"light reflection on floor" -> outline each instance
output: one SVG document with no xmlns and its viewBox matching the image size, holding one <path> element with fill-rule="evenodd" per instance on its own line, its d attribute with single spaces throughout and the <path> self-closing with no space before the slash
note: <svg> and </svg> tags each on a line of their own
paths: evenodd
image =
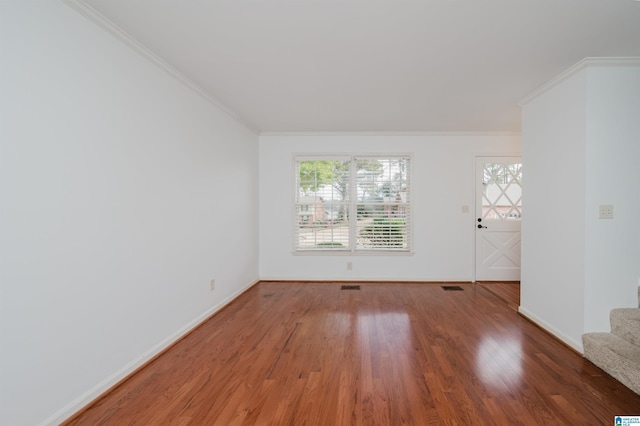
<svg viewBox="0 0 640 426">
<path fill-rule="evenodd" d="M 394 359 L 402 354 L 406 356 L 407 350 L 413 343 L 413 335 L 409 315 L 403 311 L 391 311 L 387 312 L 359 312 L 357 315 L 358 331 L 357 340 L 359 347 L 369 352 L 372 348 L 376 348 L 378 355 L 384 357 L 390 357 Z"/>
<path fill-rule="evenodd" d="M 337 325 L 342 329 L 347 329 L 357 325 L 358 327 L 353 331 L 367 327 L 376 325 L 376 323 L 384 325 L 383 329 L 387 328 L 392 329 L 393 333 L 399 338 L 410 337 L 411 323 L 408 313 L 403 311 L 387 312 L 380 312 L 362 311 L 355 314 L 351 313 L 335 312 L 329 313 L 329 316 L 332 320 L 332 324 Z"/>
<path fill-rule="evenodd" d="M 523 374 L 522 367 L 522 336 L 519 334 L 499 335 L 491 335 L 483 337 L 478 349 L 476 357 L 476 374 L 488 388 L 495 390 L 504 391 L 515 390 L 520 386 Z"/>
</svg>

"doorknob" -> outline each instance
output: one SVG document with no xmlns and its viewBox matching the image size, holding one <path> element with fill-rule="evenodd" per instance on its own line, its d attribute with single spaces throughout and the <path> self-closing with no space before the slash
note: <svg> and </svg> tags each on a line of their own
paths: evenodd
<svg viewBox="0 0 640 426">
<path fill-rule="evenodd" d="M 487 228 L 487 227 L 480 224 L 478 224 L 477 227 L 478 229 Z"/>
</svg>

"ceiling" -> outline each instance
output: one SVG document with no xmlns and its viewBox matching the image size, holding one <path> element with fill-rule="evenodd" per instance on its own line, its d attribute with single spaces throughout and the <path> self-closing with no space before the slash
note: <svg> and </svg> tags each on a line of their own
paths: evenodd
<svg viewBox="0 0 640 426">
<path fill-rule="evenodd" d="M 208 0 L 83 0 L 90 6 L 184 75 L 214 99 L 258 131 L 344 132 L 375 131 L 395 132 L 464 131 L 520 131 L 520 99 L 586 57 L 640 56 L 640 0 Z"/>
</svg>

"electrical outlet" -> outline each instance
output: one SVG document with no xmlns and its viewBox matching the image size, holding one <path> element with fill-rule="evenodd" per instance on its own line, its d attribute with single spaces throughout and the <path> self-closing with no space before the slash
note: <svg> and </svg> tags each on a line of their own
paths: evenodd
<svg viewBox="0 0 640 426">
<path fill-rule="evenodd" d="M 212 279 L 210 282 L 210 289 L 211 291 L 215 290 L 215 279 Z"/>
<path fill-rule="evenodd" d="M 599 219 L 613 219 L 613 205 L 599 205 Z"/>
<path fill-rule="evenodd" d="M 347 270 L 352 270 L 353 264 L 352 266 L 352 262 L 347 262 Z"/>
</svg>

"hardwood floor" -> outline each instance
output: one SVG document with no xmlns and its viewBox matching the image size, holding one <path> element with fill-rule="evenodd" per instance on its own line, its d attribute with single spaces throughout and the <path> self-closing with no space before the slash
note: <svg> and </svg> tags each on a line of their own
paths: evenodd
<svg viewBox="0 0 640 426">
<path fill-rule="evenodd" d="M 477 282 L 477 284 L 488 290 L 503 300 L 513 309 L 517 310 L 520 305 L 520 282 Z"/>
<path fill-rule="evenodd" d="M 341 290 L 341 283 L 294 283 L 260 282 L 146 367 L 67 423 L 71 425 L 378 425 L 462 424 L 467 425 L 611 425 L 615 415 L 640 415 L 640 397 L 510 309 L 503 301 L 479 285 L 460 282 L 463 291 L 444 291 L 440 285 L 413 283 L 360 283 L 361 290 Z"/>
</svg>

